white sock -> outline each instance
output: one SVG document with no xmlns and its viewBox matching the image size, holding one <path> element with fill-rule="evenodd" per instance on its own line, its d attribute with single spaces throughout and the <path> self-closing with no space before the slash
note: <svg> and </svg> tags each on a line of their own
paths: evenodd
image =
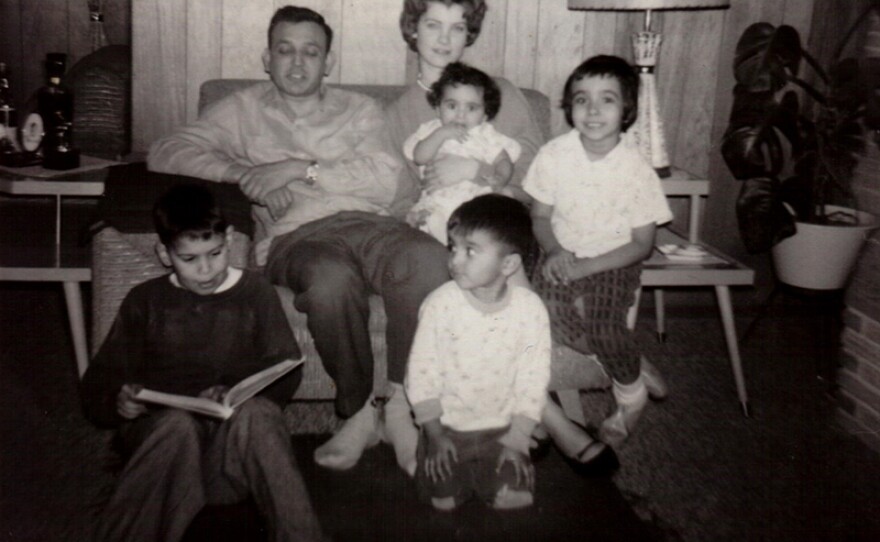
<svg viewBox="0 0 880 542">
<path fill-rule="evenodd" d="M 389 383 L 390 395 L 384 406 L 383 413 L 384 440 L 393 446 L 398 464 L 410 477 L 414 476 L 416 468 L 416 451 L 418 443 L 418 430 L 414 423 L 411 407 L 407 399 L 402 384 Z"/>
<path fill-rule="evenodd" d="M 314 455 L 315 462 L 324 467 L 336 470 L 346 470 L 355 466 L 365 449 L 378 443 L 378 413 L 371 396 L 363 408 L 345 422 L 332 438 L 315 450 Z"/>
<path fill-rule="evenodd" d="M 648 392 L 641 375 L 637 380 L 629 384 L 623 384 L 617 381 L 613 381 L 612 390 L 617 406 L 613 414 L 604 420 L 600 429 L 600 439 L 610 445 L 616 447 L 621 445 L 627 438 L 639 419 L 648 401 Z"/>
<path fill-rule="evenodd" d="M 648 393 L 641 374 L 635 381 L 629 384 L 622 384 L 614 379 L 612 389 L 613 395 L 618 405 L 630 407 L 642 407 L 647 401 L 648 397 Z"/>
</svg>

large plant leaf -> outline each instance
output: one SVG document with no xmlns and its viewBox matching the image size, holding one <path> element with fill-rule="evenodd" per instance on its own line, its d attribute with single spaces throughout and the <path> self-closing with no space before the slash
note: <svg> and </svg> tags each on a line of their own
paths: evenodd
<svg viewBox="0 0 880 542">
<path fill-rule="evenodd" d="M 867 101 L 869 88 L 868 83 L 869 75 L 867 71 L 870 65 L 866 62 L 861 62 L 854 58 L 846 58 L 834 65 L 830 71 L 829 80 L 829 91 L 828 106 L 846 112 L 845 114 L 853 114 L 863 107 Z"/>
<path fill-rule="evenodd" d="M 789 193 L 786 197 L 797 201 L 798 214 L 805 221 L 823 223 L 824 206 L 829 203 L 852 204 L 852 178 L 853 172 L 865 150 L 866 143 L 861 120 L 865 113 L 866 89 L 865 78 L 860 73 L 858 61 L 848 59 L 836 64 L 829 74 L 828 99 L 818 108 L 814 125 L 806 127 L 807 139 L 803 148 L 795 156 L 794 170 L 799 184 L 808 188 L 809 203 L 802 207 L 801 197 Z"/>
<path fill-rule="evenodd" d="M 752 178 L 743 183 L 736 205 L 736 212 L 741 238 L 748 252 L 755 253 L 767 251 L 774 245 L 787 237 L 795 234 L 796 228 L 792 215 L 785 209 L 779 196 L 779 183 L 772 178 Z"/>
<path fill-rule="evenodd" d="M 799 35 L 793 27 L 784 24 L 777 28 L 768 23 L 760 22 L 750 26 L 745 30 L 737 44 L 734 62 L 734 74 L 737 82 L 754 92 L 775 92 L 781 89 L 789 82 L 790 78 L 798 73 L 802 57 L 802 52 Z"/>
<path fill-rule="evenodd" d="M 783 94 L 778 106 L 773 112 L 772 124 L 782 133 L 791 145 L 791 153 L 796 156 L 802 151 L 813 129 L 812 123 L 801 114 L 800 109 L 800 101 L 797 93 L 793 91 L 789 91 Z"/>
<path fill-rule="evenodd" d="M 730 124 L 722 139 L 721 153 L 728 167 L 735 178 L 741 180 L 757 177 L 776 177 L 781 170 L 783 159 L 782 143 L 774 125 L 779 115 L 777 111 L 780 106 L 776 102 L 772 93 L 766 92 L 750 93 L 743 85 L 737 85 L 734 91 L 734 102 L 730 118 Z"/>
<path fill-rule="evenodd" d="M 814 184 L 811 179 L 812 171 L 810 163 L 814 163 L 816 154 L 815 151 L 804 155 L 802 160 L 797 164 L 804 164 L 808 170 L 807 175 L 797 169 L 796 173 L 782 182 L 779 188 L 779 198 L 786 203 L 794 210 L 797 217 L 802 220 L 807 221 L 811 221 L 815 213 L 815 209 L 813 205 L 814 197 L 813 190 Z"/>
</svg>

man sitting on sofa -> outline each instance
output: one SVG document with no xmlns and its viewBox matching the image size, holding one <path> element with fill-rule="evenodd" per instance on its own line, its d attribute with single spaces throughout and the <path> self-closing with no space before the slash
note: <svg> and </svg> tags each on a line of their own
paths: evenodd
<svg viewBox="0 0 880 542">
<path fill-rule="evenodd" d="M 347 421 L 331 440 L 315 450 L 315 461 L 328 468 L 345 469 L 355 466 L 364 449 L 378 440 L 378 416 L 372 399 L 373 359 L 368 327 L 368 295 L 381 294 L 387 314 L 387 346 L 388 378 L 399 390 L 416 325 L 418 309 L 426 294 L 448 280 L 445 248 L 427 235 L 388 215 L 403 167 L 398 154 L 382 137 L 384 122 L 380 106 L 367 96 L 323 86 L 323 79 L 333 66 L 334 56 L 330 49 L 333 33 L 320 14 L 305 8 L 287 6 L 276 11 L 269 26 L 269 46 L 261 58 L 271 80 L 253 85 L 214 104 L 195 122 L 153 143 L 147 160 L 150 170 L 238 184 L 251 201 L 256 224 L 255 245 L 257 264 L 264 265 L 271 281 L 294 290 L 296 308 L 307 315 L 308 326 L 325 368 L 337 386 L 336 409 Z M 411 416 L 390 416 L 386 406 L 386 435 L 415 442 Z M 400 393 L 396 405 L 408 409 Z"/>
</svg>

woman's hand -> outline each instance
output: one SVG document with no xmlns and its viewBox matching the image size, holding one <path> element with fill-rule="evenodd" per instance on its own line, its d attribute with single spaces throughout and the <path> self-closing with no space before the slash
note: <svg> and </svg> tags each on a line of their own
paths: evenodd
<svg viewBox="0 0 880 542">
<path fill-rule="evenodd" d="M 433 482 L 444 480 L 446 476 L 452 474 L 452 463 L 458 461 L 457 454 L 457 450 L 453 442 L 445 433 L 435 435 L 429 435 L 427 441 L 427 451 L 425 463 L 425 469 L 426 473 Z"/>
<path fill-rule="evenodd" d="M 545 279 L 554 284 L 567 284 L 574 277 L 574 267 L 576 259 L 573 253 L 559 247 L 550 253 L 543 264 L 542 273 Z"/>
<path fill-rule="evenodd" d="M 423 178 L 425 185 L 425 189 L 429 192 L 447 186 L 453 185 L 465 180 L 475 179 L 478 175 L 480 168 L 480 161 L 474 159 L 445 154 L 438 157 L 425 167 Z"/>
<path fill-rule="evenodd" d="M 524 454 L 506 446 L 504 446 L 499 456 L 496 471 L 499 474 L 505 462 L 510 462 L 513 466 L 515 470 L 517 487 L 524 485 L 529 491 L 533 491 L 535 482 L 534 467 L 528 460 Z"/>
<path fill-rule="evenodd" d="M 147 412 L 147 406 L 133 397 L 143 388 L 138 384 L 124 384 L 121 388 L 117 396 L 117 413 L 122 417 L 126 419 L 131 420 L 136 418 Z"/>
<path fill-rule="evenodd" d="M 285 185 L 268 193 L 266 197 L 266 204 L 273 220 L 277 221 L 285 214 L 294 200 L 294 195 Z"/>
</svg>

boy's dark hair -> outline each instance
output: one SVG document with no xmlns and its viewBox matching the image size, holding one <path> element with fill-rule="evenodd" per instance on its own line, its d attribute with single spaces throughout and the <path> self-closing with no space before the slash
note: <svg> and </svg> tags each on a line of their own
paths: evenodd
<svg viewBox="0 0 880 542">
<path fill-rule="evenodd" d="M 462 204 L 454 211 L 447 223 L 447 231 L 465 235 L 477 231 L 485 231 L 509 248 L 511 253 L 520 254 L 526 273 L 530 273 L 537 255 L 537 242 L 533 232 L 530 212 L 526 205 L 516 199 L 498 194 L 484 194 Z"/>
<path fill-rule="evenodd" d="M 484 0 L 405 0 L 399 23 L 403 39 L 412 51 L 417 52 L 417 40 L 415 36 L 420 18 L 427 10 L 429 2 L 438 2 L 447 6 L 456 5 L 462 5 L 464 12 L 464 18 L 466 22 L 468 34 L 466 42 L 466 46 L 472 45 L 478 37 L 481 31 L 482 22 L 488 6 Z"/>
<path fill-rule="evenodd" d="M 333 30 L 326 22 L 323 16 L 311 9 L 297 6 L 288 5 L 278 9 L 274 14 L 270 22 L 268 29 L 268 45 L 271 49 L 272 43 L 272 33 L 275 27 L 281 22 L 285 22 L 294 24 L 304 22 L 312 22 L 317 24 L 322 27 L 327 39 L 327 52 L 331 48 L 333 37 Z"/>
<path fill-rule="evenodd" d="M 568 78 L 565 85 L 561 104 L 568 124 L 573 127 L 572 112 L 573 101 L 572 89 L 575 83 L 586 77 L 612 77 L 617 79 L 621 86 L 623 106 L 622 125 L 622 131 L 626 131 L 635 121 L 637 116 L 639 78 L 633 67 L 626 61 L 620 57 L 608 55 L 598 55 L 588 59 L 579 65 Z"/>
<path fill-rule="evenodd" d="M 216 235 L 225 235 L 228 224 L 221 214 L 210 191 L 202 186 L 191 184 L 180 184 L 174 186 L 163 194 L 155 203 L 153 209 L 153 218 L 156 231 L 162 243 L 169 248 L 182 237 L 199 240 L 207 240 Z"/>
<path fill-rule="evenodd" d="M 439 107 L 442 102 L 445 88 L 462 85 L 468 85 L 482 90 L 483 94 L 484 108 L 488 120 L 492 120 L 498 113 L 501 103 L 500 89 L 490 76 L 480 70 L 459 62 L 447 64 L 440 77 L 432 86 L 427 95 L 427 99 L 430 105 L 435 108 Z"/>
</svg>

